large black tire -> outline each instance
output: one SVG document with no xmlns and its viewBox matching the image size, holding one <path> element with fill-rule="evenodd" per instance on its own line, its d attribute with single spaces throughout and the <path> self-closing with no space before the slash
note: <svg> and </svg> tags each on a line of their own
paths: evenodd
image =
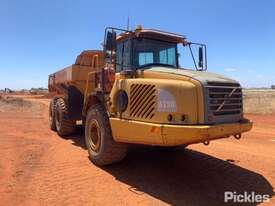
<svg viewBox="0 0 275 206">
<path fill-rule="evenodd" d="M 53 98 L 50 102 L 49 109 L 49 121 L 51 130 L 56 131 L 56 125 L 55 120 L 56 122 L 55 117 L 56 107 L 56 103 L 54 99 Z"/>
<path fill-rule="evenodd" d="M 122 143 L 114 142 L 108 116 L 103 106 L 99 105 L 93 105 L 89 110 L 86 118 L 85 129 L 85 140 L 89 155 L 92 162 L 98 166 L 102 166 L 111 164 L 116 163 L 122 160 L 126 156 L 127 152 L 127 145 Z"/>
<path fill-rule="evenodd" d="M 58 98 L 56 102 L 56 106 L 55 119 L 56 128 L 58 135 L 63 137 L 71 134 L 75 131 L 76 125 L 76 121 L 74 120 L 70 120 L 68 116 L 68 109 L 66 103 L 63 98 Z"/>
</svg>

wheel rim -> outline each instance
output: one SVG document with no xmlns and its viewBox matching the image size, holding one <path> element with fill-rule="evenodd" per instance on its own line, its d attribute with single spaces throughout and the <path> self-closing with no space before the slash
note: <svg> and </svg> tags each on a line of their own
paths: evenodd
<svg viewBox="0 0 275 206">
<path fill-rule="evenodd" d="M 88 142 L 90 147 L 93 151 L 98 152 L 100 148 L 101 142 L 101 137 L 100 128 L 98 122 L 95 120 L 91 120 L 90 125 L 89 123 L 88 136 Z"/>
</svg>

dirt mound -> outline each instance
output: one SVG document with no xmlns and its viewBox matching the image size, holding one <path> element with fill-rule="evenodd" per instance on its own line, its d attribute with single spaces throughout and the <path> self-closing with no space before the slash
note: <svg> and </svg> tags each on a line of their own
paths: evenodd
<svg viewBox="0 0 275 206">
<path fill-rule="evenodd" d="M 38 98 L 45 99 L 50 99 L 56 96 L 54 95 L 56 94 L 51 93 L 47 93 L 43 95 Z"/>
<path fill-rule="evenodd" d="M 21 111 L 26 112 L 30 112 L 35 111 L 40 109 L 40 107 L 38 104 L 34 104 L 33 102 L 25 100 L 19 97 L 5 96 L 0 96 L 0 112 L 14 111 L 16 112 Z"/>
</svg>

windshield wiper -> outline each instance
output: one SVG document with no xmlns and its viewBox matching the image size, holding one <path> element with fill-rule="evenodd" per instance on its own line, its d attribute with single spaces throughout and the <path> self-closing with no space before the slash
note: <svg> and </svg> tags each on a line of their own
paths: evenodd
<svg viewBox="0 0 275 206">
<path fill-rule="evenodd" d="M 157 66 L 164 66 L 174 68 L 175 68 L 177 67 L 169 64 L 157 63 L 147 63 L 149 64 L 145 64 L 138 67 L 137 69 L 141 69 L 142 68 L 156 65 Z"/>
</svg>

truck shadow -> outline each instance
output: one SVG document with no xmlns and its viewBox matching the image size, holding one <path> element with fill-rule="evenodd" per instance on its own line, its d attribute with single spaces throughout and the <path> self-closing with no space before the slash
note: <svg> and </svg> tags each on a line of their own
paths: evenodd
<svg viewBox="0 0 275 206">
<path fill-rule="evenodd" d="M 254 172 L 233 164 L 234 160 L 225 161 L 203 153 L 189 149 L 173 152 L 161 151 L 151 147 L 138 147 L 130 150 L 125 160 L 121 163 L 101 168 L 113 176 L 119 181 L 129 185 L 129 191 L 138 196 L 147 194 L 164 202 L 173 205 L 209 205 L 213 206 L 218 205 L 233 205 L 233 202 L 224 203 L 224 191 L 230 191 L 235 192 L 239 194 L 256 192 L 254 194 L 268 194 L 270 198 L 275 195 L 272 185 L 261 175 Z M 75 141 L 75 145 L 85 148 L 83 133 L 70 138 Z M 249 203 L 243 204 L 237 203 L 234 205 L 257 205 L 261 203 Z"/>
</svg>

